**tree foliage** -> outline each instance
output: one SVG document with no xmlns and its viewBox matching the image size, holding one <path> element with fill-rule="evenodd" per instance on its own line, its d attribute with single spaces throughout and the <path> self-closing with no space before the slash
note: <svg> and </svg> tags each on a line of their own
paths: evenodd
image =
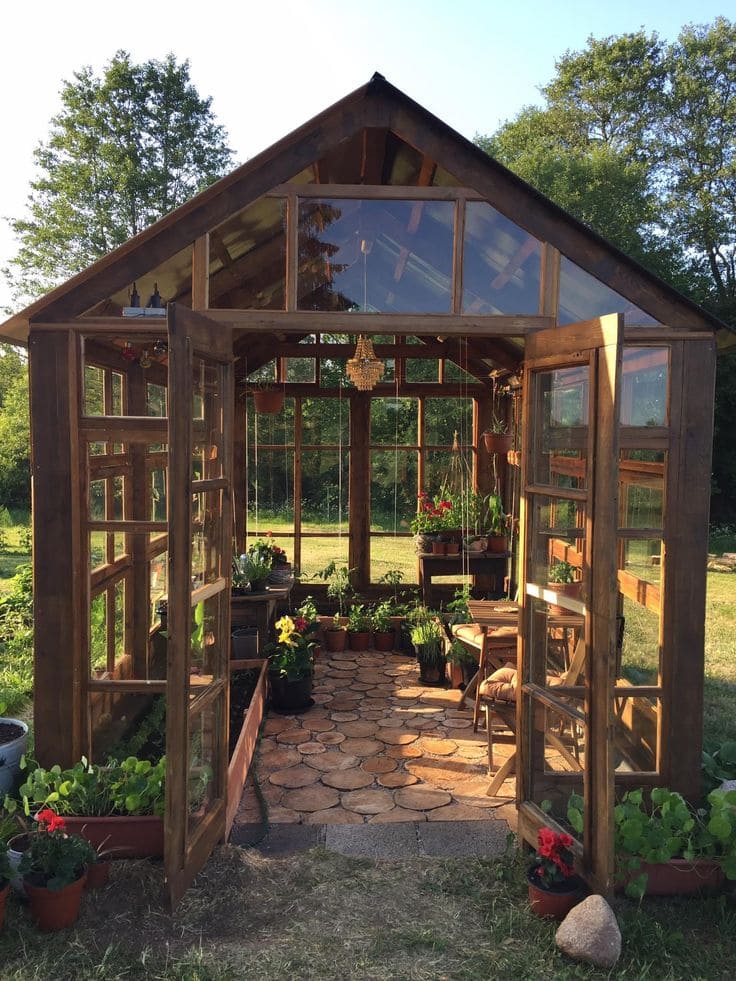
<svg viewBox="0 0 736 981">
<path fill-rule="evenodd" d="M 0 505 L 28 508 L 30 495 L 30 444 L 27 363 L 18 349 L 8 345 L 0 345 Z"/>
<path fill-rule="evenodd" d="M 655 33 L 638 32 L 600 39 L 590 38 L 582 51 L 567 51 L 556 63 L 556 75 L 542 90 L 543 108 L 527 107 L 492 135 L 475 137 L 478 144 L 535 187 L 670 283 L 728 323 L 736 324 L 736 24 L 721 16 L 710 25 L 686 25 L 672 44 L 663 43 Z M 721 517 L 735 517 L 736 485 L 736 447 L 733 443 L 732 407 L 736 399 L 735 355 L 728 355 L 718 367 L 713 478 L 716 508 Z"/>
<path fill-rule="evenodd" d="M 64 81 L 61 93 L 62 110 L 52 119 L 49 137 L 34 152 L 37 174 L 32 183 L 26 216 L 11 223 L 20 245 L 8 271 L 15 302 L 27 302 L 89 265 L 222 176 L 232 163 L 224 129 L 214 121 L 210 99 L 201 98 L 190 81 L 188 60 L 178 65 L 172 53 L 163 60 L 134 64 L 126 51 L 118 51 L 98 77 L 89 66 L 75 73 L 72 81 Z"/>
</svg>

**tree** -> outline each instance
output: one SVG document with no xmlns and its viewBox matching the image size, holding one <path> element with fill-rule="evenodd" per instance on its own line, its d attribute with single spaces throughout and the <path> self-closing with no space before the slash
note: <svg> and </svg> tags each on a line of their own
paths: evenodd
<svg viewBox="0 0 736 981">
<path fill-rule="evenodd" d="M 179 65 L 171 53 L 162 61 L 151 60 L 139 65 L 133 64 L 128 53 L 118 50 L 99 78 L 89 66 L 74 74 L 73 81 L 64 81 L 61 93 L 62 111 L 52 119 L 50 137 L 33 153 L 38 173 L 32 182 L 26 217 L 10 222 L 21 246 L 6 272 L 17 304 L 25 303 L 72 276 L 190 198 L 225 173 L 233 163 L 224 128 L 215 122 L 210 99 L 200 98 L 190 80 L 188 60 Z"/>
<path fill-rule="evenodd" d="M 736 323 L 736 25 L 721 16 L 711 25 L 685 26 L 674 44 L 663 44 L 655 34 L 635 33 L 597 40 L 590 37 L 583 52 L 566 52 L 556 63 L 556 76 L 542 89 L 544 108 L 527 108 L 489 137 L 475 137 L 479 144 L 516 173 L 671 284 L 727 322 Z M 736 449 L 732 414 L 736 396 L 736 355 L 727 355 L 718 365 L 713 477 L 714 512 L 723 518 L 736 517 Z"/>
<path fill-rule="evenodd" d="M 0 505 L 27 508 L 29 504 L 30 480 L 30 447 L 27 364 L 25 359 L 15 347 L 0 344 Z"/>
</svg>

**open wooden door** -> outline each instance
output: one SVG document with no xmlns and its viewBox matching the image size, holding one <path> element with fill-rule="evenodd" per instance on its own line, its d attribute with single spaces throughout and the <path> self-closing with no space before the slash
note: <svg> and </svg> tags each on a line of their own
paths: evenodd
<svg viewBox="0 0 736 981">
<path fill-rule="evenodd" d="M 574 790 L 584 798 L 584 828 L 575 850 L 592 888 L 606 896 L 612 891 L 614 776 L 612 745 L 616 644 L 617 581 L 616 576 L 618 401 L 623 317 L 612 315 L 583 323 L 552 329 L 527 337 L 524 376 L 520 589 L 521 616 L 520 649 L 522 692 L 518 702 L 518 796 L 521 834 L 533 844 L 541 824 L 554 824 L 541 808 L 544 801 L 551 805 L 551 816 L 565 816 L 568 797 Z M 572 575 L 576 583 L 563 582 Z"/>
<path fill-rule="evenodd" d="M 232 460 L 234 397 L 232 336 L 229 330 L 188 309 L 173 304 L 168 308 L 169 388 L 168 599 L 165 868 L 170 904 L 175 906 L 225 830 L 228 753 L 230 582 L 232 538 Z"/>
</svg>

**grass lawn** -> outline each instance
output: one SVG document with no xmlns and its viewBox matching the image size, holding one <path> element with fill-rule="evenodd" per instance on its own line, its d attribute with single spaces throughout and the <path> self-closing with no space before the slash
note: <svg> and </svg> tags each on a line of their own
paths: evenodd
<svg viewBox="0 0 736 981">
<path fill-rule="evenodd" d="M 29 923 L 27 912 L 18 902 L 9 903 L 7 925 L 0 935 L 0 973 L 4 981 L 167 979 L 194 981 L 320 979 L 418 979 L 605 979 L 731 979 L 736 956 L 736 907 L 725 897 L 702 900 L 646 900 L 641 906 L 624 898 L 614 903 L 623 937 L 622 958 L 611 972 L 573 964 L 554 947 L 555 926 L 529 913 L 523 861 L 517 854 L 495 861 L 472 859 L 382 861 L 350 859 L 319 849 L 277 860 L 229 845 L 217 850 L 173 916 L 164 911 L 161 868 L 149 863 L 122 862 L 115 866 L 109 886 L 85 898 L 81 917 L 75 929 L 41 936 Z"/>
</svg>

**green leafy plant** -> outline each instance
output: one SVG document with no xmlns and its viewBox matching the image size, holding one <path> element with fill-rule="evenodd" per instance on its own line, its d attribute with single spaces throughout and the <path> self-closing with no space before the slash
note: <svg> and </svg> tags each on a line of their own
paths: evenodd
<svg viewBox="0 0 736 981">
<path fill-rule="evenodd" d="M 353 604 L 348 613 L 348 619 L 347 628 L 350 633 L 364 633 L 370 631 L 371 627 L 371 618 L 369 613 L 363 604 Z"/>
<path fill-rule="evenodd" d="M 379 578 L 378 583 L 391 585 L 393 594 L 393 604 L 395 608 L 399 603 L 399 588 L 404 578 L 403 572 L 399 569 L 390 569 Z"/>
<path fill-rule="evenodd" d="M 275 640 L 266 645 L 265 652 L 269 660 L 269 670 L 291 681 L 295 681 L 305 677 L 313 671 L 313 660 L 312 653 L 314 644 L 304 630 L 306 622 L 299 624 L 292 616 L 285 615 L 276 622 L 275 627 L 277 632 Z"/>
<path fill-rule="evenodd" d="M 500 495 L 496 493 L 492 493 L 485 499 L 485 513 L 483 523 L 488 534 L 495 536 L 502 536 L 507 534 L 509 518 L 505 512 L 503 507 L 503 503 Z"/>
<path fill-rule="evenodd" d="M 164 806 L 165 756 L 155 764 L 131 756 L 119 762 L 112 760 L 106 765 L 91 764 L 84 758 L 72 767 L 64 770 L 58 765 L 45 769 L 27 760 L 28 776 L 18 790 L 25 815 L 29 816 L 44 808 L 50 808 L 57 814 L 70 816 L 163 815 Z M 5 808 L 13 814 L 17 808 L 17 801 L 6 796 Z"/>
<path fill-rule="evenodd" d="M 707 790 L 715 789 L 723 780 L 736 780 L 736 740 L 727 740 L 711 751 L 703 751 L 702 758 L 702 768 Z"/>
<path fill-rule="evenodd" d="M 248 553 L 240 556 L 237 560 L 237 572 L 239 576 L 238 585 L 249 584 L 253 590 L 261 588 L 268 579 L 272 566 L 271 558 L 265 555 Z"/>
<path fill-rule="evenodd" d="M 446 655 L 447 661 L 457 666 L 477 664 L 477 658 L 459 641 L 454 639 Z"/>
<path fill-rule="evenodd" d="M 442 626 L 436 613 L 423 607 L 418 607 L 412 616 L 413 624 L 410 631 L 411 641 L 415 648 L 418 660 L 428 667 L 439 667 L 445 663 L 444 648 L 444 634 Z"/>
<path fill-rule="evenodd" d="M 639 871 L 642 863 L 659 864 L 676 858 L 685 860 L 708 859 L 718 862 L 728 879 L 736 879 L 736 791 L 713 790 L 708 796 L 706 807 L 697 808 L 688 804 L 680 794 L 665 788 L 653 788 L 648 796 L 640 788 L 626 792 L 614 809 L 615 834 L 614 841 L 617 881 L 625 883 L 625 892 L 633 898 L 641 898 L 646 890 L 647 874 Z M 574 793 L 568 800 L 567 817 L 577 834 L 583 831 L 583 799 Z"/>
<path fill-rule="evenodd" d="M 471 619 L 468 605 L 471 597 L 470 590 L 470 584 L 466 582 L 455 590 L 453 595 L 453 599 L 448 602 L 446 607 L 448 615 L 446 621 L 452 624 L 468 623 Z"/>
<path fill-rule="evenodd" d="M 373 630 L 380 633 L 388 633 L 394 628 L 391 619 L 395 606 L 394 602 L 390 599 L 385 599 L 374 605 L 370 612 L 370 624 Z"/>
<path fill-rule="evenodd" d="M 19 873 L 34 885 L 42 886 L 52 891 L 58 891 L 81 878 L 88 866 L 96 862 L 97 854 L 93 846 L 81 837 L 67 834 L 65 820 L 50 809 L 45 809 L 37 814 L 37 829 L 29 832 L 29 845 L 22 855 L 19 867 Z"/>
<path fill-rule="evenodd" d="M 327 582 L 327 596 L 337 602 L 339 616 L 343 617 L 346 601 L 354 594 L 351 578 L 354 571 L 346 566 L 339 567 L 332 560 L 325 568 L 315 574 L 317 578 Z"/>
<path fill-rule="evenodd" d="M 567 561 L 561 560 L 556 560 L 550 569 L 548 576 L 548 581 L 554 583 L 567 584 L 575 582 L 575 569 L 573 565 Z"/>
<path fill-rule="evenodd" d="M 300 618 L 306 622 L 302 631 L 307 637 L 315 637 L 319 628 L 319 619 L 316 604 L 311 596 L 307 596 L 296 610 L 296 618 Z"/>
</svg>

